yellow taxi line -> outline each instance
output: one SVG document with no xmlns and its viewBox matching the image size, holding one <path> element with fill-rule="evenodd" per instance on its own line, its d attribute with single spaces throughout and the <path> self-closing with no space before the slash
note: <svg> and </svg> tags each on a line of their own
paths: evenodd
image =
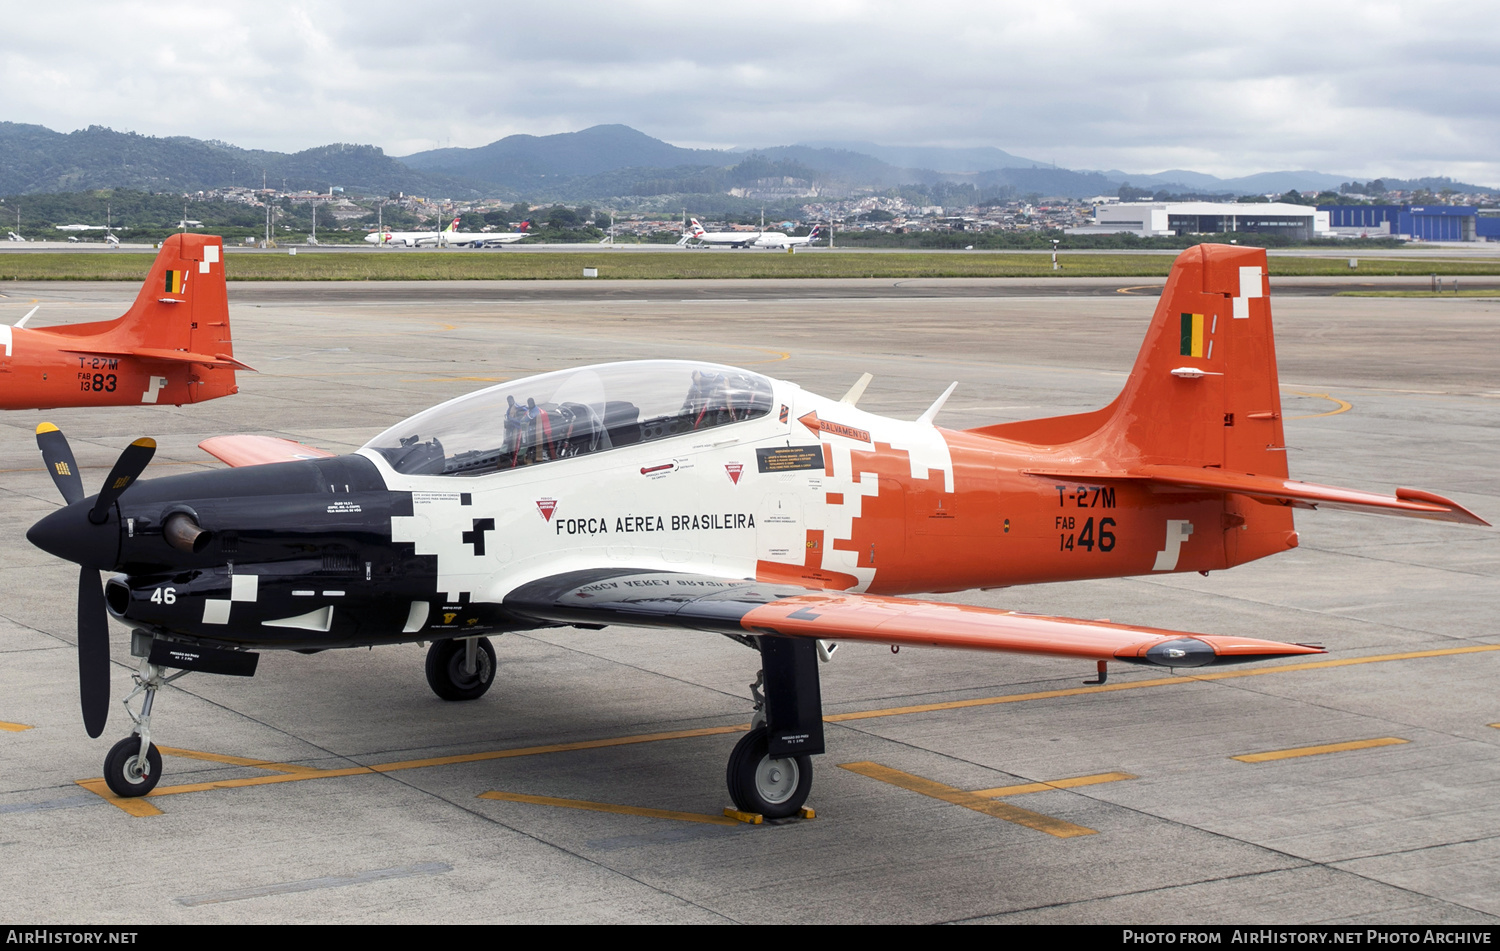
<svg viewBox="0 0 1500 951">
<path fill-rule="evenodd" d="M 945 802 L 1062 838 L 1097 834 L 1097 830 L 1090 829 L 1004 803 L 929 779 L 864 760 L 863 762 L 840 764 L 840 768 Z"/>
<path fill-rule="evenodd" d="M 76 781 L 80 785 L 133 815 L 155 815 L 161 813 L 153 807 L 146 813 L 133 812 L 130 805 L 141 803 L 142 799 L 219 789 L 239 788 L 309 780 L 394 772 L 402 770 L 487 761 L 500 759 L 740 732 L 748 731 L 749 723 L 737 725 L 535 746 L 344 768 L 322 769 L 166 747 L 157 747 L 164 754 L 258 768 L 285 771 L 275 774 L 157 787 L 144 797 L 128 798 L 115 797 L 102 778 Z"/>
<path fill-rule="evenodd" d="M 728 826 L 740 826 L 742 821 L 721 815 L 691 813 L 588 801 L 496 791 L 481 793 L 477 798 L 502 801 L 543 805 L 599 812 Z"/>
<path fill-rule="evenodd" d="M 984 789 L 971 791 L 973 795 L 984 798 L 991 798 L 1081 787 L 1091 785 L 1137 779 L 1136 775 L 1120 772 L 1111 772 L 1102 774 Z"/>
<path fill-rule="evenodd" d="M 1211 673 L 1183 675 L 1137 681 L 954 701 L 830 715 L 825 717 L 825 722 L 843 722 L 867 719 L 1082 695 L 1248 677 L 1269 675 L 1287 672 L 1352 666 L 1364 664 L 1495 651 L 1500 651 L 1500 644 L 1441 649 L 1282 665 L 1262 668 L 1229 670 Z"/>
<path fill-rule="evenodd" d="M 95 794 L 130 815 L 136 817 L 150 817 L 164 815 L 162 811 L 143 797 L 131 798 L 118 797 L 109 789 L 102 778 L 75 781 L 77 785 Z"/>
<path fill-rule="evenodd" d="M 1324 417 L 1341 414 L 1352 409 L 1352 404 L 1339 398 L 1333 397 L 1326 393 L 1306 392 L 1287 390 L 1294 395 L 1327 400 L 1338 404 L 1338 408 L 1324 413 L 1287 417 L 1288 420 L 1298 420 Z"/>
<path fill-rule="evenodd" d="M 314 779 L 330 778 L 539 755 L 743 732 L 749 729 L 747 724 L 637 735 L 490 751 L 329 770 L 274 764 L 248 758 L 214 758 L 220 755 L 195 753 L 196 758 L 235 764 L 290 770 L 281 774 L 158 787 L 148 797 Z M 823 720 L 833 723 L 1105 692 L 1371 663 L 1485 652 L 1500 650 L 1500 644 L 1463 647 L 1294 664 L 1074 688 L 829 715 Z M 78 784 L 130 812 L 125 803 L 142 801 L 118 799 L 108 790 L 102 779 L 78 780 Z M 187 755 L 190 751 L 159 747 L 164 753 L 171 749 L 173 755 Z"/>
<path fill-rule="evenodd" d="M 1407 744 L 1409 740 L 1393 737 L 1385 737 L 1363 740 L 1351 741 L 1232 756 L 1231 759 L 1249 763 L 1265 762 L 1396 745 Z"/>
<path fill-rule="evenodd" d="M 9 732 L 20 732 L 33 729 L 31 725 L 16 723 L 12 723 L 0 721 L 0 731 Z"/>
<path fill-rule="evenodd" d="M 241 757 L 163 746 L 157 746 L 158 751 L 164 755 L 195 759 L 234 765 L 258 768 L 289 773 L 318 773 L 322 771 L 315 768 L 274 762 L 256 758 Z"/>
</svg>

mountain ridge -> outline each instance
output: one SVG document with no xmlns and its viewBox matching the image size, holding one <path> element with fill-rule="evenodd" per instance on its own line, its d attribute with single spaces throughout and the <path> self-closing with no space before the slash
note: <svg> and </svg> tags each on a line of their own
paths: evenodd
<svg viewBox="0 0 1500 951">
<path fill-rule="evenodd" d="M 321 190 L 333 184 L 364 193 L 404 192 L 462 199 L 484 197 L 571 200 L 696 192 L 672 188 L 725 190 L 726 183 L 741 182 L 754 169 L 775 177 L 817 181 L 826 191 L 970 185 L 983 191 L 1079 198 L 1115 194 L 1122 184 L 1157 190 L 1230 195 L 1330 190 L 1354 178 L 1307 170 L 1266 172 L 1226 179 L 1181 168 L 1148 174 L 1066 168 L 1030 160 L 996 148 L 956 148 L 831 141 L 724 150 L 681 148 L 619 123 L 544 136 L 512 135 L 475 148 L 444 148 L 391 157 L 375 145 L 336 143 L 290 153 L 243 149 L 228 143 L 181 136 L 153 137 L 94 125 L 67 134 L 23 123 L 0 122 L 0 194 L 73 191 L 117 187 L 186 192 L 237 185 L 257 187 L 261 180 L 291 188 Z M 1491 190 L 1443 178 L 1423 178 L 1414 187 L 1452 188 L 1458 192 Z M 1408 182 L 1390 176 L 1388 186 L 1399 187 Z"/>
</svg>

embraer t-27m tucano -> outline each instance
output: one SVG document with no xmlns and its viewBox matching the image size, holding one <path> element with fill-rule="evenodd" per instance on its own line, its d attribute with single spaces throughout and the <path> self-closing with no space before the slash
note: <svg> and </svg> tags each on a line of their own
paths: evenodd
<svg viewBox="0 0 1500 951">
<path fill-rule="evenodd" d="M 0 325 L 0 410 L 87 406 L 196 403 L 237 393 L 236 369 L 252 369 L 233 357 L 221 239 L 212 235 L 175 234 L 164 243 L 134 304 L 123 316 L 112 320 L 34 329 L 24 326 L 36 307 L 13 325 Z"/>
<path fill-rule="evenodd" d="M 161 776 L 160 756 L 150 744 L 152 699 L 173 669 L 251 675 L 260 649 L 316 650 L 427 641 L 426 677 L 440 698 L 466 701 L 484 694 L 496 674 L 496 653 L 486 635 L 546 627 L 670 626 L 726 635 L 760 653 L 752 727 L 729 755 L 728 790 L 739 809 L 774 817 L 796 814 L 811 789 L 811 755 L 824 752 L 818 665 L 840 641 L 1034 653 L 1095 662 L 1101 684 L 1109 661 L 1181 669 L 1322 652 L 1314 646 L 1033 615 L 904 597 L 907 593 L 1227 568 L 1296 547 L 1293 509 L 1325 506 L 1482 525 L 1484 521 L 1442 496 L 1401 488 L 1393 497 L 1288 479 L 1263 250 L 1203 245 L 1178 257 L 1124 392 L 1098 411 L 952 432 L 932 422 L 951 388 L 914 422 L 874 416 L 853 405 L 867 379 L 838 402 L 747 370 L 694 362 L 634 361 L 556 372 L 494 386 L 439 405 L 383 432 L 355 454 L 336 456 L 270 436 L 223 436 L 202 445 L 235 468 L 136 481 L 153 452 L 149 439 L 126 448 L 98 496 L 87 498 L 60 432 L 44 425 L 37 441 L 68 506 L 37 522 L 27 537 L 42 549 L 80 565 L 78 641 L 84 721 L 91 737 L 104 729 L 110 684 L 107 615 L 133 626 L 132 651 L 138 657 L 133 734 L 115 745 L 104 765 L 109 786 L 122 796 L 146 794 Z M 117 572 L 101 589 L 98 570 Z"/>
</svg>

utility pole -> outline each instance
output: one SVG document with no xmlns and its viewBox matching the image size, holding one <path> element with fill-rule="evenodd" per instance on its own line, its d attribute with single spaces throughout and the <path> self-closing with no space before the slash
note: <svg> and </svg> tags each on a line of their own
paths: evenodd
<svg viewBox="0 0 1500 951">
<path fill-rule="evenodd" d="M 311 244 L 316 245 L 316 229 L 317 205 L 315 201 L 312 205 L 312 226 L 310 240 Z"/>
</svg>

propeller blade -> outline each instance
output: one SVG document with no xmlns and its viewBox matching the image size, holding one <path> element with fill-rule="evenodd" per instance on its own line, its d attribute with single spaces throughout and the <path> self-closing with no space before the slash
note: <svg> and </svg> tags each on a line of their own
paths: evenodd
<svg viewBox="0 0 1500 951">
<path fill-rule="evenodd" d="M 103 588 L 96 568 L 82 567 L 79 574 L 77 623 L 80 697 L 85 729 L 92 739 L 102 734 L 107 721 L 110 696 L 108 619 Z"/>
<path fill-rule="evenodd" d="M 95 524 L 102 524 L 107 520 L 109 510 L 124 490 L 130 486 L 147 466 L 154 455 L 156 444 L 151 437 L 141 437 L 130 444 L 122 453 L 108 475 L 93 507 L 89 513 L 89 521 Z"/>
<path fill-rule="evenodd" d="M 67 504 L 71 504 L 84 498 L 85 492 L 80 474 L 66 437 L 57 427 L 49 422 L 39 424 L 36 430 L 36 439 L 47 469 Z"/>
</svg>

